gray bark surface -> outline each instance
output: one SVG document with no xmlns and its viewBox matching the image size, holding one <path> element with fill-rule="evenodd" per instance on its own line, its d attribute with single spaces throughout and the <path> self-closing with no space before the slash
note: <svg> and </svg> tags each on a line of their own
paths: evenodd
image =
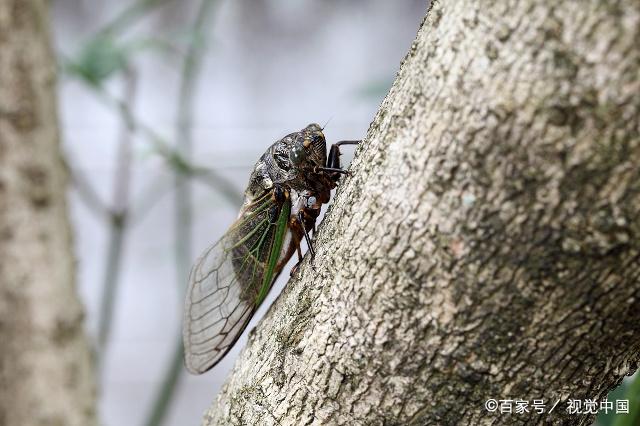
<svg viewBox="0 0 640 426">
<path fill-rule="evenodd" d="M 315 261 L 308 258 L 255 330 L 220 395 L 205 416 L 205 425 L 375 425 L 590 424 L 593 415 L 566 414 L 566 399 L 601 399 L 639 364 L 640 345 L 640 3 L 636 1 L 469 1 L 435 2 L 423 24 L 352 165 L 353 176 L 344 180 L 317 235 Z M 543 399 L 547 410 L 560 401 L 551 414 L 490 414 L 483 408 L 486 399 Z"/>
<path fill-rule="evenodd" d="M 56 62 L 50 49 L 47 2 L 39 0 L 12 0 L 0 2 L 0 425 L 15 426 L 45 425 L 52 426 L 85 426 L 95 424 L 95 389 L 89 347 L 82 328 L 83 311 L 75 291 L 75 267 L 71 249 L 71 233 L 67 215 L 66 194 L 67 178 L 59 147 L 56 106 L 55 79 Z"/>
</svg>

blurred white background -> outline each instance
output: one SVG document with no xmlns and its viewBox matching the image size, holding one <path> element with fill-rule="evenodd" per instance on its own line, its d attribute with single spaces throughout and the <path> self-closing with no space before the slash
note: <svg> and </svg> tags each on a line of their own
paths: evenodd
<svg viewBox="0 0 640 426">
<path fill-rule="evenodd" d="M 275 140 L 312 122 L 328 123 L 325 132 L 329 141 L 362 138 L 414 37 L 427 5 L 423 1 L 351 0 L 224 0 L 213 2 L 211 21 L 204 31 L 202 69 L 196 81 L 193 118 L 194 164 L 208 167 L 232 181 L 232 191 L 242 194 L 251 168 L 262 152 Z M 149 199 L 158 200 L 144 217 L 128 225 L 124 234 L 110 338 L 104 351 L 97 350 L 101 363 L 99 401 L 101 423 L 108 426 L 145 425 L 172 356 L 181 327 L 182 293 L 187 279 L 176 272 L 176 250 L 174 172 L 141 131 L 132 136 L 132 174 L 128 187 L 129 199 L 134 208 Z M 118 148 L 123 123 L 117 110 L 102 100 L 101 90 L 118 99 L 126 99 L 138 122 L 146 124 L 174 146 L 177 138 L 176 119 L 184 50 L 200 1 L 173 0 L 152 6 L 118 34 L 120 40 L 163 39 L 176 48 L 145 48 L 131 56 L 129 65 L 136 77 L 135 90 L 126 87 L 121 72 L 104 79 L 100 90 L 63 71 L 59 79 L 60 109 L 63 142 L 70 168 L 96 191 L 105 204 L 124 203 L 113 198 Z M 70 204 L 75 234 L 79 289 L 86 307 L 88 333 L 93 342 L 97 342 L 99 316 L 106 270 L 110 230 L 107 222 L 72 187 Z M 133 3 L 125 1 L 87 0 L 53 0 L 52 25 L 60 60 L 76 58 L 93 35 Z M 202 415 L 220 388 L 246 339 L 245 335 L 219 366 L 197 378 L 182 371 L 165 425 L 199 425 Z M 239 206 L 199 179 L 193 179 L 192 259 L 222 234 L 237 215 Z M 257 316 L 263 314 L 289 276 L 287 268 Z M 343 159 L 348 162 L 352 150 L 347 148 Z"/>
</svg>

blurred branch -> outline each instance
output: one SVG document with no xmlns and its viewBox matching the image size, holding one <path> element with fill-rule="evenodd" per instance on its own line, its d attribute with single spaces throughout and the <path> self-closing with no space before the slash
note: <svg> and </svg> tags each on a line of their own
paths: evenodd
<svg viewBox="0 0 640 426">
<path fill-rule="evenodd" d="M 193 106 L 196 86 L 200 72 L 205 48 L 205 38 L 203 33 L 211 19 L 214 0 L 202 0 L 196 14 L 194 25 L 194 36 L 189 44 L 182 68 L 177 121 L 177 158 L 184 160 L 183 164 L 190 164 L 190 160 L 193 146 L 192 133 Z M 191 187 L 188 177 L 188 173 L 181 172 L 181 168 L 175 168 L 176 195 L 175 199 L 176 221 L 176 246 L 175 257 L 176 261 L 177 283 L 186 283 L 192 256 L 191 250 L 192 244 L 192 234 L 191 225 L 193 220 Z M 183 370 L 182 359 L 182 340 L 180 332 L 176 338 L 173 356 L 158 394 L 153 403 L 147 426 L 155 426 L 162 424 L 174 395 L 178 382 Z M 184 286 L 180 285 L 180 294 L 184 293 Z"/>
<path fill-rule="evenodd" d="M 130 108 L 128 103 L 114 96 L 102 87 L 91 86 L 98 98 L 111 107 L 118 109 L 125 120 L 131 128 L 133 132 L 140 132 L 151 145 L 154 152 L 162 157 L 173 171 L 184 175 L 187 177 L 193 177 L 199 179 L 213 189 L 220 192 L 232 205 L 237 206 L 241 204 L 243 199 L 242 194 L 230 181 L 215 171 L 205 167 L 196 165 L 187 160 L 184 154 L 170 146 L 166 138 L 162 136 L 158 133 L 150 126 L 138 119 Z"/>
<path fill-rule="evenodd" d="M 131 25 L 146 14 L 150 10 L 153 8 L 168 2 L 170 0 L 139 0 L 128 7 L 121 12 L 108 24 L 103 27 L 98 33 L 107 34 L 112 34 L 117 33 L 123 30 L 127 27 Z"/>
<path fill-rule="evenodd" d="M 236 207 L 241 206 L 243 201 L 243 191 L 236 189 L 234 185 L 226 178 L 219 174 L 214 170 L 207 168 L 199 167 L 194 167 L 192 175 L 211 187 L 216 189 L 231 203 Z"/>
<path fill-rule="evenodd" d="M 236 207 L 240 206 L 243 200 L 242 191 L 226 178 L 218 173 L 214 170 L 195 166 L 191 166 L 184 172 L 189 176 L 194 178 L 209 186 L 216 192 L 220 194 Z M 139 201 L 131 208 L 128 223 L 134 225 L 141 221 L 155 206 L 158 202 L 175 188 L 175 180 L 172 184 L 163 179 L 154 179 L 147 189 L 140 191 Z"/>
<path fill-rule="evenodd" d="M 140 132 L 151 145 L 154 153 L 162 157 L 170 168 L 174 171 L 199 180 L 221 194 L 231 204 L 236 207 L 242 204 L 243 199 L 242 190 L 225 177 L 212 169 L 190 163 L 176 150 L 170 147 L 166 139 L 149 126 L 137 118 L 135 116 L 126 102 L 113 96 L 102 87 L 90 86 L 98 98 L 111 107 L 117 109 L 133 132 Z M 90 184 L 80 171 L 71 167 L 72 180 L 83 202 L 98 215 L 109 218 L 112 214 L 111 210 L 106 207 Z M 131 209 L 129 222 L 139 222 L 163 196 L 175 187 L 167 185 L 163 188 L 158 188 L 158 183 L 154 181 L 151 186 L 158 189 L 154 191 L 146 189 L 142 192 L 144 201 L 138 202 L 138 206 Z"/>
<path fill-rule="evenodd" d="M 161 199 L 172 191 L 173 187 L 173 181 L 169 181 L 167 177 L 161 175 L 151 179 L 144 190 L 141 190 L 135 205 L 131 207 L 131 211 L 129 217 L 129 224 L 134 225 L 142 221 L 147 214 L 156 206 Z"/>
<path fill-rule="evenodd" d="M 116 169 L 114 177 L 112 208 L 110 216 L 110 231 L 105 271 L 98 326 L 98 354 L 104 354 L 109 341 L 113 320 L 114 301 L 117 294 L 118 281 L 122 261 L 123 247 L 127 216 L 131 169 L 131 157 L 134 128 L 131 120 L 125 110 L 120 109 L 124 124 L 121 132 L 116 163 Z M 136 75 L 133 70 L 127 69 L 125 76 L 125 91 L 128 105 L 134 102 L 136 94 Z"/>
<path fill-rule="evenodd" d="M 243 200 L 242 191 L 238 190 L 232 182 L 212 169 L 194 164 L 185 157 L 185 155 L 177 150 L 173 150 L 164 144 L 156 142 L 155 147 L 157 153 L 162 156 L 171 168 L 176 172 L 186 177 L 192 177 L 200 180 L 214 189 L 220 192 L 229 202 L 235 206 L 239 206 Z"/>
<path fill-rule="evenodd" d="M 90 184 L 88 179 L 82 171 L 74 166 L 77 162 L 71 159 L 72 154 L 67 151 L 65 155 L 72 185 L 76 189 L 81 200 L 98 216 L 102 218 L 109 218 L 111 214 L 110 210 Z"/>
</svg>

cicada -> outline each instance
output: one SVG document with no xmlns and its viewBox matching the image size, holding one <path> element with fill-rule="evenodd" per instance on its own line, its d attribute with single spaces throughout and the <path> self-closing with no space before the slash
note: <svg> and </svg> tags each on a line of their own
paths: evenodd
<svg viewBox="0 0 640 426">
<path fill-rule="evenodd" d="M 360 141 L 343 141 L 332 145 L 327 154 L 327 145 L 323 130 L 318 124 L 311 124 L 300 131 L 289 134 L 272 144 L 254 166 L 244 197 L 244 202 L 236 221 L 217 242 L 204 251 L 193 267 L 190 274 L 184 309 L 183 335 L 186 369 L 193 374 L 201 374 L 216 365 L 234 345 L 269 292 L 275 280 L 294 253 L 298 254 L 298 263 L 302 260 L 301 241 L 305 239 L 313 257 L 314 253 L 309 233 L 315 232 L 315 225 L 322 205 L 330 200 L 331 190 L 336 187 L 341 174 L 347 173 L 340 165 L 340 146 L 344 144 L 356 144 Z"/>
</svg>

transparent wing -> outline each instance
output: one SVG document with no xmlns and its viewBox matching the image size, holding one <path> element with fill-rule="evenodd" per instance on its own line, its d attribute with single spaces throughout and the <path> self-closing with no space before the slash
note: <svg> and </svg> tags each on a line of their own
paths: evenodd
<svg viewBox="0 0 640 426">
<path fill-rule="evenodd" d="M 270 288 L 278 272 L 276 266 L 281 255 L 291 205 L 288 199 L 280 206 L 274 200 L 269 191 L 255 201 L 244 207 L 239 218 L 220 240 L 204 252 L 193 267 L 189 279 L 184 312 L 183 336 L 185 351 L 185 365 L 191 373 L 200 374 L 211 368 L 223 358 L 243 332 L 257 308 Z"/>
</svg>

